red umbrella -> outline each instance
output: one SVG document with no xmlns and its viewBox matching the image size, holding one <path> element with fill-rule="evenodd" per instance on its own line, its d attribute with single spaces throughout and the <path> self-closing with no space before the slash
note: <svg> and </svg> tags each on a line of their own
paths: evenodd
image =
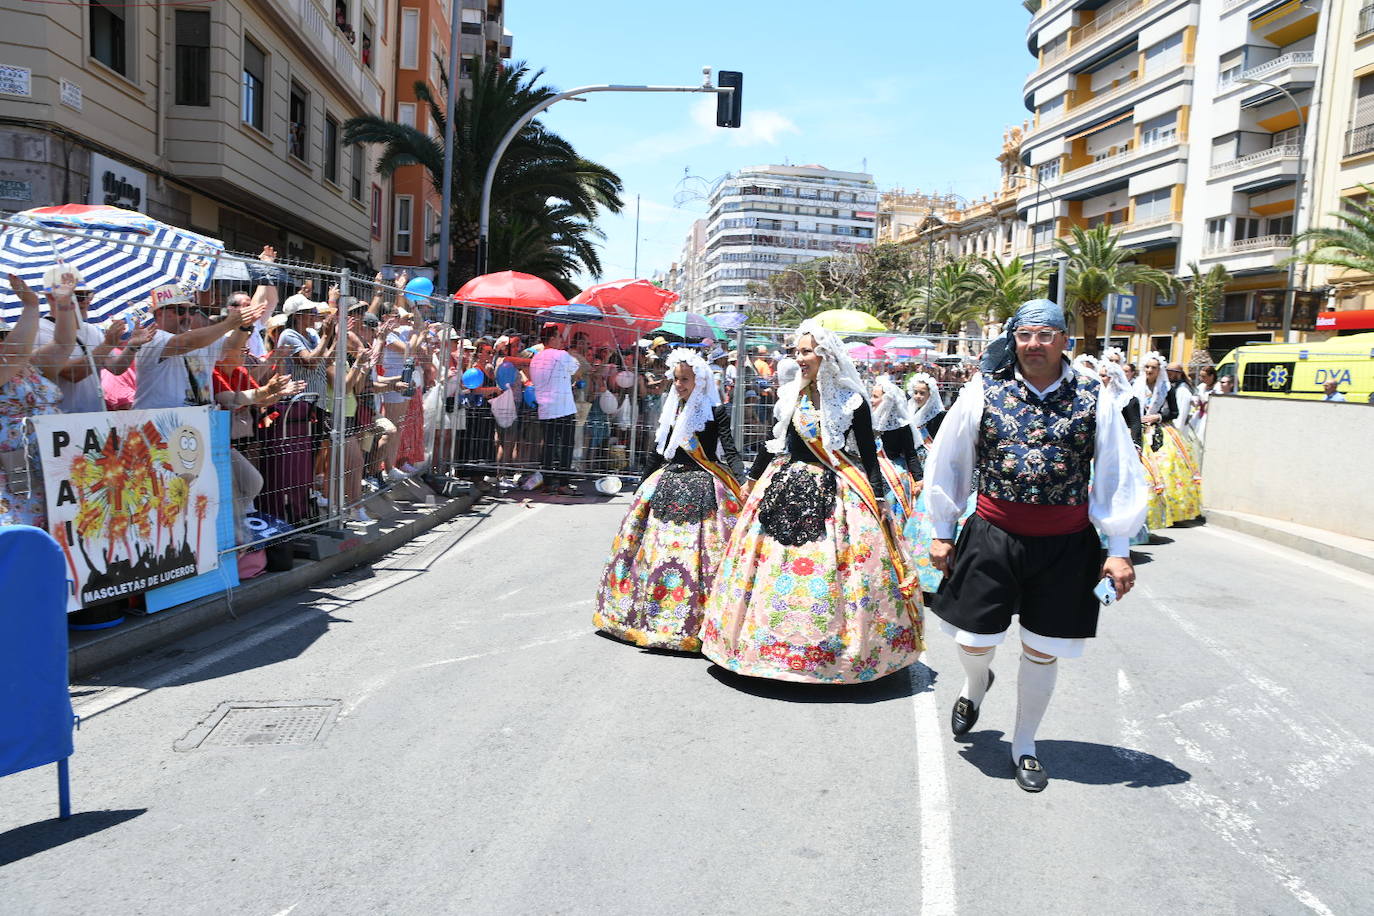
<svg viewBox="0 0 1374 916">
<path fill-rule="evenodd" d="M 680 298 L 677 293 L 661 288 L 644 279 L 625 279 L 589 286 L 570 301 L 596 305 L 608 314 L 619 318 L 627 328 L 640 332 L 658 325 L 672 304 Z"/>
<path fill-rule="evenodd" d="M 461 301 L 476 302 L 485 305 L 512 308 L 530 308 L 537 309 L 567 304 L 567 300 L 548 282 L 532 275 L 511 271 L 502 271 L 476 277 L 469 281 L 456 293 L 454 298 Z"/>
</svg>

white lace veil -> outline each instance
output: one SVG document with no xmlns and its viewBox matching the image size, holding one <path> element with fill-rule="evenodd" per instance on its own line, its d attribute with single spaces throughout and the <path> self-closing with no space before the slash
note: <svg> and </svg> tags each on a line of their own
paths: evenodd
<svg viewBox="0 0 1374 916">
<path fill-rule="evenodd" d="M 1078 372 L 1086 376 L 1093 378 L 1099 378 L 1099 361 L 1094 357 L 1088 354 L 1078 354 L 1072 361 L 1072 367 Z"/>
<path fill-rule="evenodd" d="M 844 449 L 852 421 L 853 412 L 866 401 L 867 390 L 855 366 L 838 336 L 811 319 L 806 319 L 796 330 L 794 339 L 811 336 L 821 360 L 816 381 L 821 419 L 822 444 L 831 451 Z M 779 454 L 786 450 L 787 431 L 799 402 L 804 379 L 799 371 L 797 377 L 779 389 L 772 439 L 765 444 L 770 453 Z"/>
<path fill-rule="evenodd" d="M 1123 365 L 1106 358 L 1100 364 L 1100 372 L 1105 372 L 1109 378 L 1106 387 L 1109 394 L 1115 399 L 1115 403 L 1118 409 L 1124 408 L 1130 400 L 1138 398 L 1138 394 L 1126 377 Z"/>
<path fill-rule="evenodd" d="M 888 374 L 878 375 L 872 387 L 882 391 L 882 400 L 872 407 L 872 419 L 874 431 L 880 434 L 904 426 L 911 426 L 911 416 L 905 395 Z"/>
<path fill-rule="evenodd" d="M 943 412 L 944 407 L 937 383 L 933 377 L 926 373 L 917 373 L 908 380 L 906 386 L 907 393 L 911 400 L 909 406 L 912 417 L 912 426 L 919 436 L 919 430 L 934 417 Z M 925 383 L 930 394 L 925 404 L 918 407 L 914 401 L 914 391 L 917 383 Z"/>
<path fill-rule="evenodd" d="M 1102 354 L 1102 361 L 1107 362 L 1114 362 L 1122 365 L 1126 362 L 1124 353 L 1119 347 L 1111 346 L 1105 349 Z"/>
<path fill-rule="evenodd" d="M 1141 360 L 1135 386 L 1135 392 L 1141 402 L 1143 415 L 1158 413 L 1163 406 L 1168 392 L 1168 383 L 1165 369 L 1167 362 L 1159 352 L 1153 350 Z M 1146 364 L 1152 361 L 1156 362 L 1158 366 L 1156 382 L 1152 390 L 1146 379 Z"/>
<path fill-rule="evenodd" d="M 671 459 L 679 447 L 686 447 L 692 436 L 704 429 L 713 416 L 713 408 L 721 403 L 717 387 L 709 366 L 698 352 L 681 348 L 671 352 L 666 361 L 667 372 L 671 378 L 677 365 L 685 363 L 692 368 L 696 382 L 685 406 L 679 411 L 679 397 L 674 384 L 669 386 L 661 412 L 656 437 L 656 449 L 667 459 Z"/>
</svg>

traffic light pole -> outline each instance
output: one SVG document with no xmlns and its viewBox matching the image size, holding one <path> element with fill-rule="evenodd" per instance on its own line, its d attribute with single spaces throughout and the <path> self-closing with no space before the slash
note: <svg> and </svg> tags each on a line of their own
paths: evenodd
<svg viewBox="0 0 1374 916">
<path fill-rule="evenodd" d="M 730 86 L 718 87 L 710 84 L 710 71 L 707 67 L 704 85 L 689 87 L 675 86 L 594 85 L 577 88 L 558 94 L 533 107 L 511 126 L 498 145 L 488 165 L 483 182 L 479 219 L 479 233 L 477 257 L 477 271 L 479 275 L 488 272 L 488 253 L 491 193 L 499 163 L 509 145 L 526 125 L 541 113 L 559 101 L 598 92 L 702 93 L 728 94 L 733 96 L 735 88 Z"/>
</svg>

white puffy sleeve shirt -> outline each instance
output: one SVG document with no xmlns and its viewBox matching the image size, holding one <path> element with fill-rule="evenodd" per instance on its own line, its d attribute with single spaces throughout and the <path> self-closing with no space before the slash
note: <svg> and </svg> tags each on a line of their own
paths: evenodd
<svg viewBox="0 0 1374 916">
<path fill-rule="evenodd" d="M 1113 397 L 1099 389 L 1089 514 L 1092 523 L 1108 540 L 1108 555 L 1115 557 L 1129 557 L 1129 540 L 1143 525 L 1147 510 L 1148 496 L 1143 468 L 1129 431 Z M 935 538 L 952 539 L 958 520 L 965 511 L 972 491 L 978 432 L 984 408 L 984 387 L 981 374 L 967 383 L 945 418 L 934 441 L 925 469 L 924 492 Z M 1075 373 L 1066 363 L 1059 379 L 1042 392 L 1026 383 L 1031 390 L 1044 397 Z M 1018 369 L 1017 378 L 1023 381 Z"/>
</svg>

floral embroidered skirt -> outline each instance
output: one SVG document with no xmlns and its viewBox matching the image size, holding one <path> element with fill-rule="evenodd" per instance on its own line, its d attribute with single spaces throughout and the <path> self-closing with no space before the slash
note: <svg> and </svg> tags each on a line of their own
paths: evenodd
<svg viewBox="0 0 1374 916">
<path fill-rule="evenodd" d="M 889 504 L 899 524 L 906 546 L 908 556 L 919 577 L 922 592 L 933 593 L 938 590 L 944 575 L 931 564 L 930 549 L 933 536 L 933 528 L 928 518 L 924 488 L 915 500 L 914 511 L 910 518 L 905 517 L 899 503 L 889 498 Z M 966 510 L 960 518 L 955 533 L 956 537 L 961 526 L 973 513 L 976 508 L 976 494 L 970 496 Z"/>
<path fill-rule="evenodd" d="M 641 484 L 615 538 L 598 592 L 593 621 L 596 628 L 638 646 L 693 651 L 701 650 L 700 630 L 706 597 L 714 587 L 716 568 L 742 508 L 734 495 L 712 475 L 702 469 L 683 469 L 669 465 L 654 472 Z"/>
<path fill-rule="evenodd" d="M 781 457 L 774 460 L 754 488 L 727 549 L 707 604 L 702 651 L 714 662 L 744 675 L 810 683 L 836 684 L 869 681 L 900 670 L 916 661 L 922 649 L 919 595 L 914 598 L 915 620 L 899 589 L 898 578 L 877 518 L 857 494 L 826 468 Z"/>
<path fill-rule="evenodd" d="M 1152 487 L 1146 522 L 1146 527 L 1153 531 L 1196 518 L 1202 513 L 1201 482 L 1195 478 L 1198 465 L 1191 447 L 1184 437 L 1171 427 L 1161 429 L 1161 447 L 1155 450 L 1152 432 L 1147 429 L 1144 439 L 1143 459 L 1146 465 L 1147 481 Z"/>
</svg>

